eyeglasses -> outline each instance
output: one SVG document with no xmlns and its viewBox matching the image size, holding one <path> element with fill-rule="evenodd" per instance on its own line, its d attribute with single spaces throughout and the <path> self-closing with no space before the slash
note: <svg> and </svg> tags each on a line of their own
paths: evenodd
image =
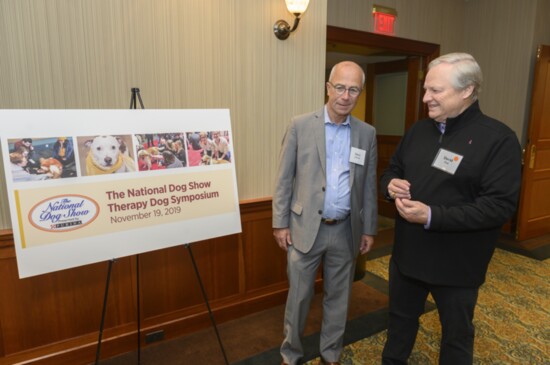
<svg viewBox="0 0 550 365">
<path fill-rule="evenodd" d="M 328 84 L 330 84 L 334 90 L 335 90 L 338 95 L 343 95 L 347 90 L 348 92 L 350 97 L 356 97 L 361 93 L 362 89 L 357 87 L 351 87 L 347 88 L 343 85 L 339 84 L 334 85 L 329 80 Z"/>
</svg>

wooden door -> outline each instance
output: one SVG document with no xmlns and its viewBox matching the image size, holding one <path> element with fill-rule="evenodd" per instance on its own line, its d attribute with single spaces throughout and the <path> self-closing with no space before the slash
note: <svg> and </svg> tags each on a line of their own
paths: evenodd
<svg viewBox="0 0 550 365">
<path fill-rule="evenodd" d="M 421 100 L 421 93 L 423 78 L 423 73 L 421 67 L 421 61 L 420 57 L 414 56 L 409 56 L 403 60 L 368 64 L 367 69 L 366 94 L 367 96 L 365 121 L 371 122 L 377 129 L 378 159 L 377 173 L 379 177 L 388 166 L 391 158 L 397 146 L 405 132 L 419 117 Z M 386 133 L 384 126 L 377 123 L 375 113 L 378 107 L 374 101 L 377 97 L 378 91 L 376 85 L 382 85 L 376 82 L 377 78 L 386 75 L 397 75 L 404 76 L 405 81 L 404 90 L 394 93 L 401 96 L 401 92 L 405 94 L 404 103 L 403 114 L 399 116 L 395 116 L 392 123 L 395 127 Z M 383 189 L 379 187 L 378 202 L 380 216 L 394 217 L 396 213 L 395 205 L 391 202 L 388 202 L 382 194 Z M 392 108 L 399 104 L 396 100 L 391 106 L 385 106 Z"/>
<path fill-rule="evenodd" d="M 550 46 L 539 46 L 538 50 L 533 82 L 533 87 L 527 144 L 525 148 L 521 195 L 517 222 L 516 239 L 523 240 L 550 233 Z"/>
</svg>

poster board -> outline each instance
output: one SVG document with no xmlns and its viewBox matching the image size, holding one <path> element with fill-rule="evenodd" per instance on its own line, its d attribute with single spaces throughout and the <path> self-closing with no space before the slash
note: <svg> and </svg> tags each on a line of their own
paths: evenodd
<svg viewBox="0 0 550 365">
<path fill-rule="evenodd" d="M 207 110 L 0 110 L 0 119 L 3 125 L 0 138 L 10 210 L 19 274 L 22 278 L 183 244 L 241 232 L 241 227 L 232 134 L 229 111 L 224 109 Z"/>
</svg>

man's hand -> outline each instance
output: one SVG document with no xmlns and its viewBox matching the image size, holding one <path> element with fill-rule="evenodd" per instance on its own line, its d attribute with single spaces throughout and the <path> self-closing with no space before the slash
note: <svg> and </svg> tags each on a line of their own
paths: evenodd
<svg viewBox="0 0 550 365">
<path fill-rule="evenodd" d="M 410 188 L 410 183 L 406 180 L 394 178 L 389 182 L 387 189 L 389 195 L 392 199 L 403 198 L 407 199 L 411 199 Z"/>
<path fill-rule="evenodd" d="M 429 207 L 426 205 L 418 201 L 413 201 L 408 199 L 404 199 L 396 198 L 395 203 L 396 207 L 400 216 L 406 220 L 411 223 L 426 224 L 428 223 L 428 215 Z"/>
<path fill-rule="evenodd" d="M 292 243 L 289 228 L 285 228 L 277 229 L 277 228 L 273 230 L 273 234 L 276 241 L 280 248 L 286 251 L 288 250 L 288 246 L 293 244 Z"/>
<path fill-rule="evenodd" d="M 365 253 L 369 252 L 374 244 L 374 237 L 369 235 L 362 235 L 361 240 L 360 246 L 360 250 L 359 250 L 361 255 L 365 254 Z"/>
</svg>

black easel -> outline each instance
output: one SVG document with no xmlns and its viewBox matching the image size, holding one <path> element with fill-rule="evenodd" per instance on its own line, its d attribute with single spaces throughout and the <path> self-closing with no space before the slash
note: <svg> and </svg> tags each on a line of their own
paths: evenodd
<svg viewBox="0 0 550 365">
<path fill-rule="evenodd" d="M 207 295 L 205 290 L 192 251 L 190 243 L 183 245 L 187 247 L 200 288 L 209 314 L 210 320 L 215 331 L 224 359 L 226 365 L 230 365 L 229 364 L 213 314 L 211 309 Z M 112 259 L 109 263 L 104 301 L 97 348 L 95 365 L 97 365 L 99 360 L 102 335 L 103 331 L 107 301 L 110 278 L 112 269 L 112 265 L 116 260 Z M 140 319 L 141 315 L 140 308 L 140 291 L 139 268 L 139 253 L 136 256 L 136 269 L 137 301 L 137 334 L 138 348 L 137 352 L 138 356 L 138 365 L 140 364 L 141 341 L 140 340 Z M 138 99 L 142 110 L 144 109 L 144 105 L 142 101 L 139 88 L 132 88 L 131 90 L 132 94 L 130 104 L 130 109 L 137 109 L 137 103 Z"/>
<path fill-rule="evenodd" d="M 95 365 L 99 363 L 101 345 L 107 302 L 111 273 L 113 264 L 117 259 L 110 259 L 109 263 L 105 289 L 104 300 L 100 325 L 98 342 L 96 352 L 96 356 Z M 139 365 L 141 361 L 141 324 L 140 320 L 141 316 L 140 303 L 139 256 L 137 253 L 136 258 L 136 278 L 137 294 L 136 292 L 137 300 L 137 364 Z M 137 101 L 138 99 L 142 110 L 144 109 L 144 105 L 142 101 L 139 88 L 131 88 L 132 94 L 130 104 L 130 109 L 137 109 Z"/>
<path fill-rule="evenodd" d="M 131 88 L 132 95 L 131 98 L 130 105 L 130 109 L 137 109 L 136 101 L 136 97 L 138 99 L 141 107 L 141 109 L 145 109 L 141 97 L 139 88 Z"/>
<path fill-rule="evenodd" d="M 137 296 L 136 300 L 137 304 L 137 364 L 139 365 L 141 360 L 141 325 L 140 317 L 141 319 L 140 300 L 140 284 L 139 257 L 139 253 L 136 256 L 136 278 Z M 135 87 L 131 89 L 132 94 L 130 104 L 130 109 L 137 109 L 136 101 L 139 100 L 140 105 L 142 110 L 144 107 L 140 93 L 140 89 Z"/>
<path fill-rule="evenodd" d="M 201 279 L 194 257 L 191 248 L 191 244 L 187 243 L 189 244 L 184 244 L 187 248 L 197 277 L 201 290 L 205 303 L 207 307 L 210 319 L 215 331 L 219 345 L 223 355 L 226 365 L 230 365 L 229 364 L 217 327 L 211 308 L 209 304 L 208 298 Z"/>
<path fill-rule="evenodd" d="M 201 279 L 199 271 L 194 258 L 190 244 L 184 244 L 187 248 L 192 262 L 197 279 L 199 283 L 204 300 L 208 310 L 210 320 L 215 331 L 219 345 L 223 355 L 226 365 L 230 365 L 229 364 L 218 330 L 211 308 L 209 302 L 208 298 Z M 131 88 L 132 96 L 130 104 L 130 109 L 137 109 L 136 101 L 139 100 L 140 105 L 142 110 L 144 107 L 140 94 L 139 88 Z M 140 355 L 139 348 L 140 350 L 139 331 L 140 326 L 139 323 L 140 312 L 139 307 L 139 255 L 136 255 L 137 260 L 136 264 L 138 277 L 137 283 L 138 301 L 138 365 L 139 363 Z"/>
<path fill-rule="evenodd" d="M 99 335 L 97 347 L 96 352 L 96 357 L 95 364 L 97 365 L 99 361 L 101 345 L 103 330 L 104 326 L 104 322 L 106 310 L 110 279 L 113 263 L 117 260 L 113 259 L 112 258 L 109 262 L 106 283 L 102 313 L 100 324 Z"/>
</svg>

